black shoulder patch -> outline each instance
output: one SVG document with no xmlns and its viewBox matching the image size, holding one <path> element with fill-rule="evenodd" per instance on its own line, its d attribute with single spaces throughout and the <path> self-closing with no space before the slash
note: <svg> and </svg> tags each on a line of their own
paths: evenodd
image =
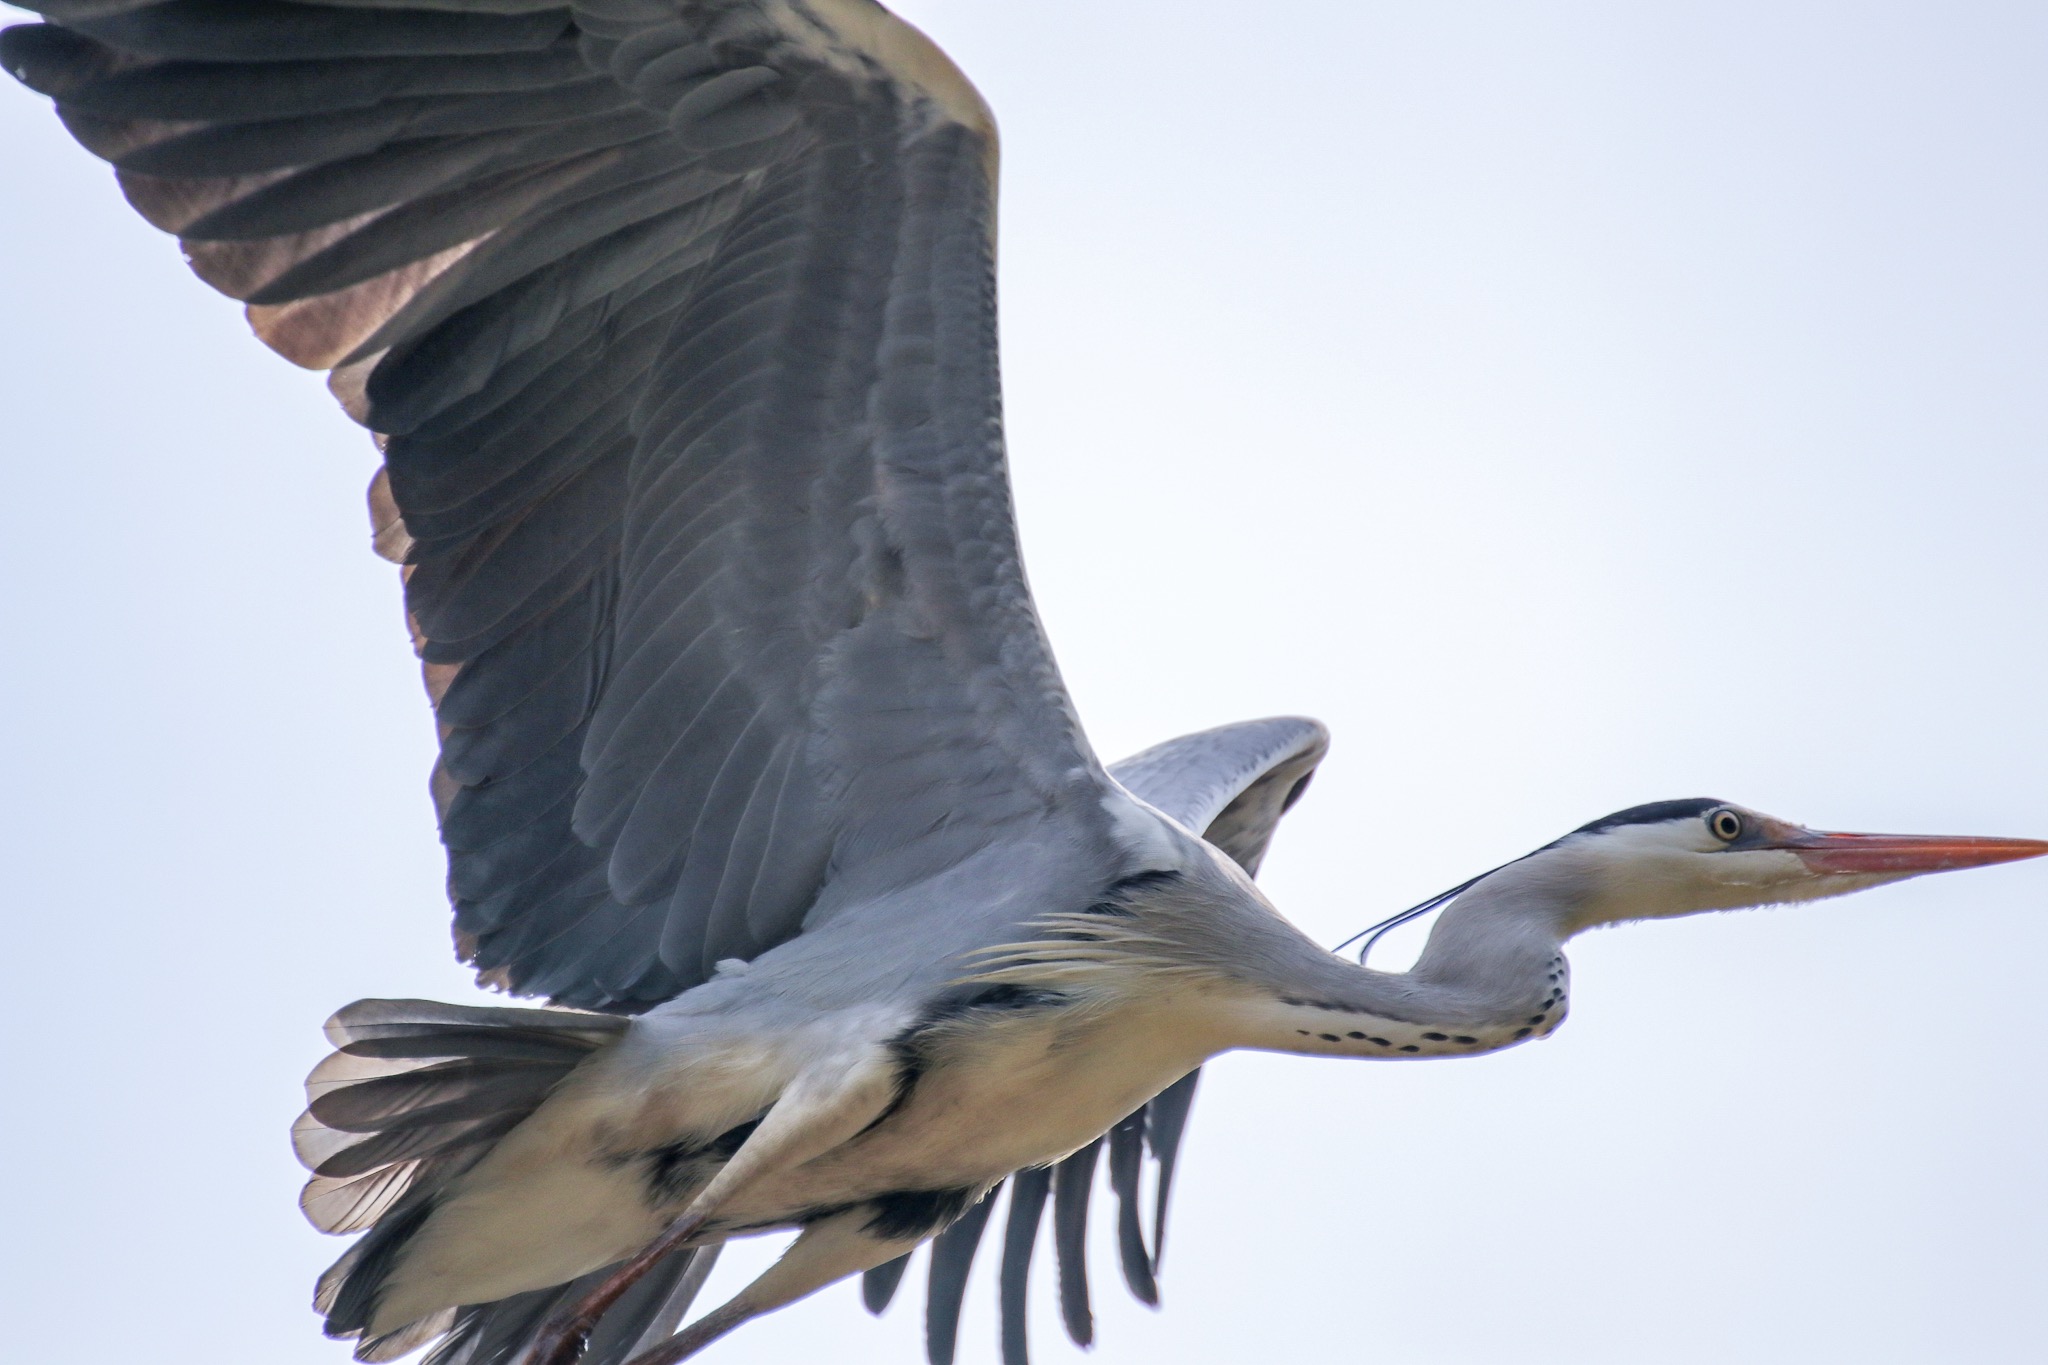
<svg viewBox="0 0 2048 1365">
<path fill-rule="evenodd" d="M 687 1137 L 637 1154 L 643 1162 L 647 1204 L 657 1208 L 671 1204 L 705 1184 L 720 1166 L 731 1159 L 760 1124 L 760 1118 L 736 1126 L 707 1141 Z"/>
<path fill-rule="evenodd" d="M 1727 803 L 1713 798 L 1692 798 L 1649 803 L 1613 813 L 1580 827 L 1572 833 L 1596 833 L 1623 826 L 1666 823 L 1687 818 L 1696 818 Z"/>
<path fill-rule="evenodd" d="M 1179 880 L 1183 874 L 1171 869 L 1151 869 L 1121 877 L 1106 888 L 1101 898 L 1086 907 L 1082 913 L 1092 915 L 1124 916 L 1131 913 L 1130 903 L 1134 895 L 1151 888 L 1167 885 Z"/>
<path fill-rule="evenodd" d="M 941 995 L 930 1002 L 906 1034 L 913 1035 L 968 1014 L 986 1010 L 1016 1011 L 1057 1007 L 1067 1002 L 1067 997 L 1056 991 L 1007 983 L 962 987 Z"/>
<path fill-rule="evenodd" d="M 861 1132 L 869 1132 L 904 1108 L 933 1059 L 928 1048 L 933 1032 L 968 1015 L 991 1012 L 1017 1012 L 1056 1008 L 1067 1003 L 1068 997 L 1056 991 L 1004 983 L 958 988 L 933 999 L 914 1021 L 889 1040 L 887 1046 L 897 1065 L 896 1092 L 887 1108 Z"/>
<path fill-rule="evenodd" d="M 935 1233 L 956 1220 L 974 1200 L 977 1190 L 970 1187 L 957 1189 L 899 1191 L 883 1194 L 868 1202 L 874 1213 L 862 1229 L 868 1234 L 884 1241 L 912 1240 Z"/>
</svg>

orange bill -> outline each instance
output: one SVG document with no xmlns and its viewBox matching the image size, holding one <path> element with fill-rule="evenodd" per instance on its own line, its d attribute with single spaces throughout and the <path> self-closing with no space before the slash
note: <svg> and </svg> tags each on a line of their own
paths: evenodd
<svg viewBox="0 0 2048 1365">
<path fill-rule="evenodd" d="M 2048 841 L 2012 838 L 1844 833 L 1801 830 L 1766 845 L 1794 852 L 1815 872 L 1884 874 L 1921 873 L 1971 868 L 2033 858 L 2048 854 Z"/>
</svg>

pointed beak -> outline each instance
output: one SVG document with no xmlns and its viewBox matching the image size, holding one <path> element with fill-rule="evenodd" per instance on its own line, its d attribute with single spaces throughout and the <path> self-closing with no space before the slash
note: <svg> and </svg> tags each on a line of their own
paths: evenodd
<svg viewBox="0 0 2048 1365">
<path fill-rule="evenodd" d="M 1985 837 L 1866 834 L 1799 830 L 1766 845 L 1796 853 L 1813 873 L 1870 874 L 1900 876 L 1978 867 L 2039 857 L 2048 853 L 2048 841 Z"/>
</svg>

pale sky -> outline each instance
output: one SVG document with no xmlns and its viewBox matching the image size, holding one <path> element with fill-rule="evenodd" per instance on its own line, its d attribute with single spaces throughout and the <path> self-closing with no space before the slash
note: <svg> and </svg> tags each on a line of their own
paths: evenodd
<svg viewBox="0 0 2048 1365">
<path fill-rule="evenodd" d="M 1324 775 L 1283 829 L 1264 878 L 1278 905 L 1325 943 L 1622 805 L 1710 794 L 1828 828 L 2047 835 L 2048 461 L 2048 8 L 2024 3 L 1197 0 L 916 0 L 898 7 L 948 48 L 989 96 L 1005 131 L 1003 274 L 1011 444 L 1029 569 L 1070 686 L 1106 758 L 1186 730 L 1278 711 L 1319 715 L 1337 735 Z M 314 1275 L 342 1249 L 301 1222 L 287 1133 L 328 1012 L 362 995 L 480 999 L 451 957 L 426 775 L 434 742 L 388 566 L 370 555 L 360 497 L 376 455 L 317 382 L 265 352 L 30 94 L 0 88 L 0 359 L 11 489 L 0 511 L 9 947 L 0 1262 L 9 1356 L 23 1360 L 341 1365 L 307 1307 Z M 1610 931 L 1575 943 L 1573 1018 L 1553 1041 L 1478 1060 L 1399 1066 L 1237 1055 L 1210 1067 L 1183 1162 L 1159 1315 L 1126 1301 L 1105 1242 L 1096 1259 L 1102 1364 L 1355 1360 L 1397 1365 L 1996 1365 L 2037 1360 L 2048 1331 L 2048 1106 L 2037 1048 L 2048 931 L 2048 865 L 2022 865 L 1921 881 L 1836 903 Z M 840 1285 L 713 1348 L 717 1365 L 916 1365 L 921 1289 L 875 1324 Z M 960 1359 L 994 1362 L 993 1293 L 973 1294 Z M 1069 1362 L 1040 1272 L 1036 1359 Z M 773 1249 L 756 1246 L 721 1269 L 715 1297 Z"/>
</svg>

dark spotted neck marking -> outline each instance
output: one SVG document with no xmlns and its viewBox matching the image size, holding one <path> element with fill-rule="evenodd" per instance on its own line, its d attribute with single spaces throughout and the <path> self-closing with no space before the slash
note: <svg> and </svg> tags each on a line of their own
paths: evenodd
<svg viewBox="0 0 2048 1365">
<path fill-rule="evenodd" d="M 1499 1050 L 1533 1039 L 1548 1038 L 1564 1021 L 1568 1011 L 1569 967 L 1561 952 L 1550 959 L 1537 990 L 1524 1003 L 1524 1010 L 1480 1023 L 1442 1024 L 1385 1017 L 1346 1003 L 1300 997 L 1281 997 L 1281 1003 L 1302 1013 L 1294 1029 L 1302 1053 L 1400 1058 L 1474 1055 Z"/>
</svg>

